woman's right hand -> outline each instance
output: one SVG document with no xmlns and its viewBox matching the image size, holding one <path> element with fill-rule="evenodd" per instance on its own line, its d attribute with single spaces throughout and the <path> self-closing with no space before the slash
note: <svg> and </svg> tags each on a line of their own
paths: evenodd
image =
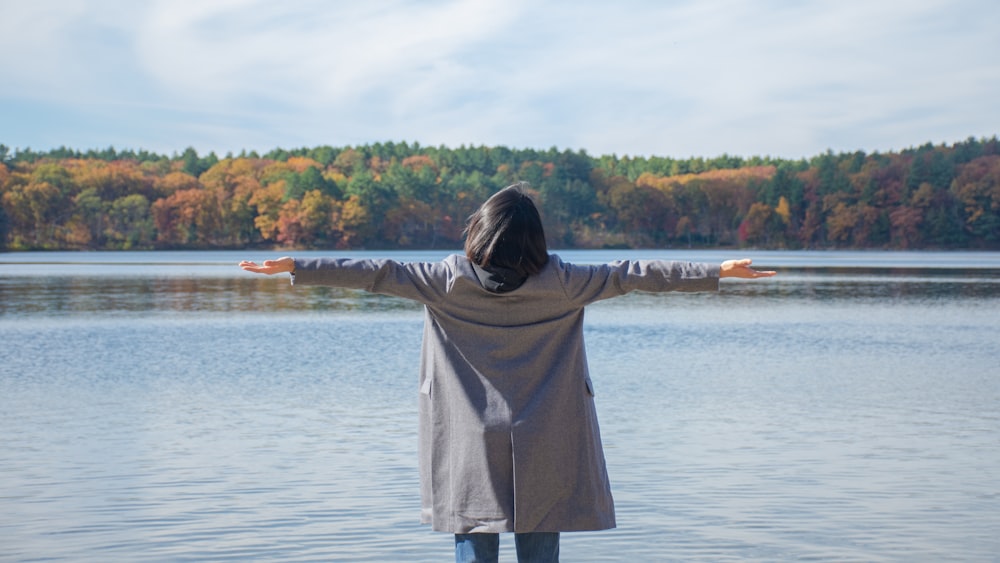
<svg viewBox="0 0 1000 563">
<path fill-rule="evenodd" d="M 720 273 L 721 278 L 731 277 L 735 278 L 754 279 L 764 277 L 770 277 L 776 275 L 776 271 L 761 271 L 755 270 L 750 267 L 752 263 L 750 259 L 742 259 L 740 260 L 727 260 L 721 264 Z"/>
</svg>

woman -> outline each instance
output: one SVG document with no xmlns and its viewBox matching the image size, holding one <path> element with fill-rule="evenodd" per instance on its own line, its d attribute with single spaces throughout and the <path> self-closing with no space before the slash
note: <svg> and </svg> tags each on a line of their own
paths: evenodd
<svg viewBox="0 0 1000 563">
<path fill-rule="evenodd" d="M 584 307 L 590 303 L 636 291 L 717 291 L 721 277 L 758 278 L 776 274 L 750 269 L 750 260 L 728 261 L 718 265 L 657 261 L 627 261 L 601 265 L 573 265 L 548 252 L 538 210 L 519 184 L 497 192 L 470 217 L 466 231 L 465 256 L 453 255 L 438 263 L 400 263 L 388 260 L 296 259 L 287 257 L 258 264 L 244 260 L 242 269 L 263 274 L 291 273 L 293 285 L 319 284 L 359 289 L 411 299 L 426 305 L 420 374 L 419 430 L 422 520 L 438 531 L 455 533 L 457 561 L 497 561 L 499 532 L 514 532 L 519 561 L 558 561 L 559 532 L 615 528 L 614 508 L 603 454 L 583 338 Z"/>
</svg>

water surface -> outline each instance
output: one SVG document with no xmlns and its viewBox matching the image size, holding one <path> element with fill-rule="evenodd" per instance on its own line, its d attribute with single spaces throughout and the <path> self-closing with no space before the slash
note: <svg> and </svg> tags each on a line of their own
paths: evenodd
<svg viewBox="0 0 1000 563">
<path fill-rule="evenodd" d="M 291 288 L 286 277 L 265 278 L 237 270 L 243 252 L 163 253 L 0 253 L 0 547 L 0 560 L 133 561 L 273 560 L 278 561 L 448 561 L 451 539 L 419 525 L 415 426 L 421 310 L 407 301 L 330 288 Z M 615 531 L 563 535 L 565 561 L 995 561 L 1000 549 L 1000 408 L 1000 255 L 993 253 L 752 252 L 756 265 L 780 269 L 780 277 L 752 282 L 725 280 L 720 294 L 636 294 L 594 305 L 588 312 L 587 341 L 619 524 Z M 731 253 L 670 251 L 632 252 L 560 252 L 570 260 L 597 262 L 628 256 L 717 262 Z M 448 252 L 388 253 L 402 260 L 442 258 Z M 505 561 L 512 561 L 512 540 L 503 538 Z"/>
</svg>

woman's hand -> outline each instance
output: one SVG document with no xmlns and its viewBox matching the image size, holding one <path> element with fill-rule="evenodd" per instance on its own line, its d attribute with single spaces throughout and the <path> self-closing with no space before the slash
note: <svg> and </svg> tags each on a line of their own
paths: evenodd
<svg viewBox="0 0 1000 563">
<path fill-rule="evenodd" d="M 749 268 L 752 262 L 749 258 L 739 260 L 729 260 L 722 263 L 720 271 L 720 278 L 732 277 L 735 278 L 754 279 L 764 277 L 770 277 L 776 275 L 777 271 L 760 271 Z"/>
<path fill-rule="evenodd" d="M 239 265 L 242 269 L 251 272 L 270 275 L 288 272 L 293 274 L 295 267 L 295 263 L 293 258 L 289 257 L 284 257 L 274 260 L 265 260 L 261 266 L 252 261 L 242 261 Z"/>
</svg>

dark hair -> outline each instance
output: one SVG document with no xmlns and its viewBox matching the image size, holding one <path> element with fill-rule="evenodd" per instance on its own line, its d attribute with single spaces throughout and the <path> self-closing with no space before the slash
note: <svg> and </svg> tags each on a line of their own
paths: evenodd
<svg viewBox="0 0 1000 563">
<path fill-rule="evenodd" d="M 543 227 L 538 211 L 529 195 L 524 190 L 526 184 L 522 182 L 503 189 L 492 196 L 474 213 L 469 217 L 465 231 L 465 252 L 470 261 L 484 268 L 491 266 L 509 268 L 525 276 L 536 274 L 548 263 L 548 254 Z"/>
</svg>

